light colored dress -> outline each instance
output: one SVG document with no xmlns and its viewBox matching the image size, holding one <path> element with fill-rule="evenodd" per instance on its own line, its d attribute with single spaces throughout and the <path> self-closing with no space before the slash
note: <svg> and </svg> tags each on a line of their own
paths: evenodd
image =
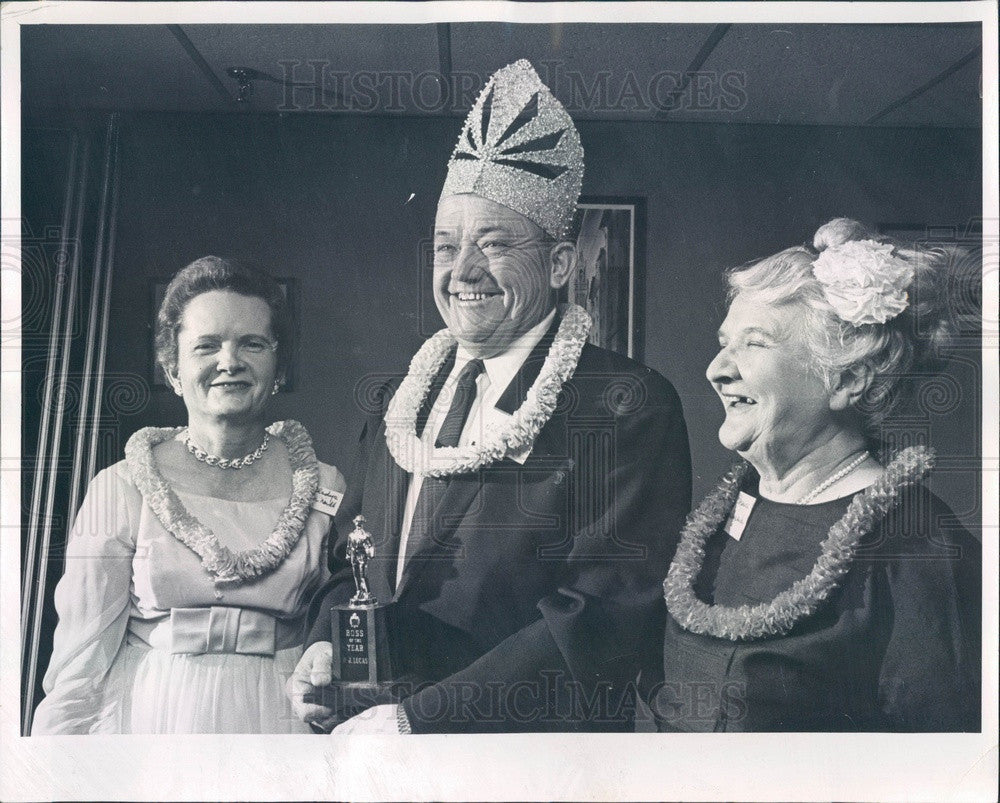
<svg viewBox="0 0 1000 803">
<path fill-rule="evenodd" d="M 308 727 L 294 716 L 284 692 L 285 681 L 301 656 L 306 614 L 312 595 L 327 578 L 326 551 L 332 516 L 313 508 L 293 549 L 275 570 L 253 581 L 217 590 L 197 555 L 164 528 L 133 483 L 125 460 L 100 472 L 90 486 L 67 543 L 66 570 L 55 591 L 55 604 L 59 617 L 51 660 L 43 684 L 46 695 L 35 711 L 32 734 L 135 733 L 309 733 Z M 177 491 L 177 495 L 191 514 L 215 533 L 221 543 L 234 551 L 255 547 L 270 535 L 289 498 L 236 502 Z M 343 493 L 344 479 L 336 468 L 319 463 L 319 487 Z"/>
</svg>

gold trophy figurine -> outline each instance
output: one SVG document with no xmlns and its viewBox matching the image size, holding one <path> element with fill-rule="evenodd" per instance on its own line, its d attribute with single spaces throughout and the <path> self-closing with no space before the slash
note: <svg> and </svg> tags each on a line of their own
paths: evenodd
<svg viewBox="0 0 1000 803">
<path fill-rule="evenodd" d="M 358 515 L 353 519 L 354 529 L 349 533 L 347 541 L 346 556 L 352 567 L 353 576 L 356 588 L 356 593 L 350 600 L 350 607 L 359 607 L 376 606 L 379 602 L 369 591 L 366 573 L 368 561 L 375 556 L 375 552 L 372 534 L 365 530 L 362 525 L 366 522 L 364 515 Z"/>
</svg>

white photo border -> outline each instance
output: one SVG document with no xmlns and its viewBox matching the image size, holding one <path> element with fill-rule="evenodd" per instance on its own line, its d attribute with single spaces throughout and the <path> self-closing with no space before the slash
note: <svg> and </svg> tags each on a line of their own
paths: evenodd
<svg viewBox="0 0 1000 803">
<path fill-rule="evenodd" d="M 20 737 L 19 640 L 20 426 L 20 350 L 15 337 L 2 350 L 2 545 L 0 549 L 0 695 L 0 800 L 185 799 L 417 799 L 636 799 L 740 799 L 967 800 L 995 798 L 997 766 L 997 638 L 998 404 L 998 368 L 995 344 L 984 343 L 983 363 L 984 655 L 982 734 L 830 734 L 426 736 L 415 738 L 281 736 L 156 736 Z M 998 198 L 997 9 L 995 3 L 515 3 L 162 3 L 24 2 L 2 6 L 2 238 L 18 239 L 20 214 L 20 26 L 38 24 L 109 23 L 428 22 L 491 20 L 545 23 L 561 21 L 620 22 L 625 17 L 646 22 L 981 22 L 983 35 L 983 120 L 984 252 L 992 272 L 984 284 L 984 309 L 997 309 Z M 21 301 L 19 264 L 4 264 L 2 272 L 2 321 L 17 320 Z"/>
</svg>

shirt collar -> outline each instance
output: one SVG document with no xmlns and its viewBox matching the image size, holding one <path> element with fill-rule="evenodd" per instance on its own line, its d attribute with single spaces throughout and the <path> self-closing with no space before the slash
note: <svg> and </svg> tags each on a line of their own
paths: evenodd
<svg viewBox="0 0 1000 803">
<path fill-rule="evenodd" d="M 499 390 L 505 389 L 516 375 L 527 358 L 549 329 L 556 314 L 554 307 L 543 320 L 512 342 L 506 351 L 492 357 L 483 359 L 485 371 L 490 381 L 490 386 Z M 456 354 L 456 361 L 454 370 L 458 370 L 474 356 L 459 344 Z"/>
</svg>

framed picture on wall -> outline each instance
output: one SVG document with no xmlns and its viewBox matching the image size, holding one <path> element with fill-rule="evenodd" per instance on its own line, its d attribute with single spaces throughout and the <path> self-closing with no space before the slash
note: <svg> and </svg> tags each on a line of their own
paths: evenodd
<svg viewBox="0 0 1000 803">
<path fill-rule="evenodd" d="M 152 280 L 150 291 L 150 314 L 148 320 L 152 322 L 150 326 L 149 351 L 149 377 L 151 386 L 158 391 L 170 387 L 162 368 L 156 359 L 155 338 L 155 323 L 158 311 L 171 277 L 157 277 Z M 297 339 L 297 333 L 299 304 L 297 280 L 290 278 L 275 278 L 288 302 L 293 324 L 296 328 L 295 335 Z M 297 353 L 293 352 L 283 387 L 283 391 L 293 391 L 297 372 Z"/>
<path fill-rule="evenodd" d="M 578 267 L 566 290 L 568 299 L 589 311 L 594 321 L 589 340 L 594 344 L 642 361 L 644 335 L 645 197 L 582 196 L 578 205 Z"/>
</svg>

